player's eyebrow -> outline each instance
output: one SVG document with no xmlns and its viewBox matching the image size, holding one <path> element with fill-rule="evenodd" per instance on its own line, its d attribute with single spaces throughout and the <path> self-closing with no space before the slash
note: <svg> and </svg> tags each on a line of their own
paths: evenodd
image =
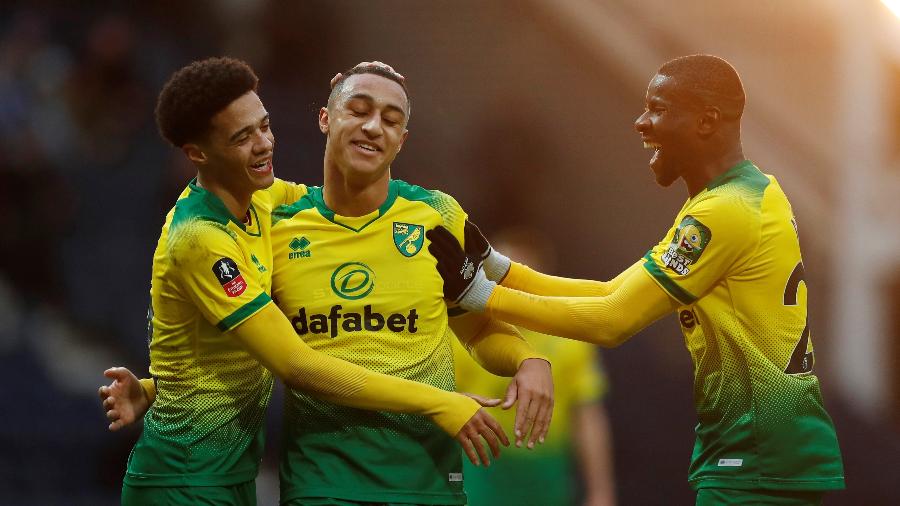
<svg viewBox="0 0 900 506">
<path fill-rule="evenodd" d="M 270 116 L 268 113 L 256 123 L 246 126 L 236 132 L 229 137 L 229 142 L 234 142 L 243 135 L 254 129 L 256 126 L 258 124 L 268 120 Z"/>
<path fill-rule="evenodd" d="M 349 96 L 347 100 L 359 99 L 364 100 L 373 104 L 377 101 L 371 95 L 364 93 L 358 93 L 353 95 Z M 406 115 L 405 111 L 400 107 L 396 105 L 388 102 L 385 106 L 386 109 L 399 112 L 404 118 Z"/>
</svg>

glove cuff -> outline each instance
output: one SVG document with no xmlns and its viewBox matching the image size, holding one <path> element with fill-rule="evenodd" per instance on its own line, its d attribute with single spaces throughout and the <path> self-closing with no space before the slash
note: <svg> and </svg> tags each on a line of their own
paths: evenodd
<svg viewBox="0 0 900 506">
<path fill-rule="evenodd" d="M 494 289 L 497 285 L 495 282 L 488 280 L 482 268 L 476 272 L 475 278 L 470 285 L 468 290 L 461 298 L 458 303 L 460 307 L 468 311 L 480 313 L 486 310 L 488 300 Z"/>
<path fill-rule="evenodd" d="M 500 253 L 495 249 L 491 247 L 489 255 L 485 259 L 483 263 L 483 267 L 488 280 L 500 283 L 505 278 L 509 271 L 511 264 L 511 260 L 507 257 Z"/>
</svg>

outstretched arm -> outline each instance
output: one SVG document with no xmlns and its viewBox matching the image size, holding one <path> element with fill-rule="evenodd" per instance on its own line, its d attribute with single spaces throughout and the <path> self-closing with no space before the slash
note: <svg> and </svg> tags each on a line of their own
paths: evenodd
<svg viewBox="0 0 900 506">
<path fill-rule="evenodd" d="M 500 286 L 495 287 L 483 309 L 491 316 L 536 331 L 592 343 L 606 347 L 618 346 L 630 337 L 663 316 L 675 310 L 677 304 L 644 272 L 634 270 L 626 276 L 614 292 L 604 297 L 546 297 L 533 295 Z"/>
<path fill-rule="evenodd" d="M 525 265 L 513 261 L 507 274 L 500 284 L 505 287 L 537 295 L 548 296 L 587 297 L 597 297 L 608 296 L 615 292 L 632 272 L 641 269 L 641 261 L 636 262 L 612 280 L 606 282 L 602 281 L 568 278 L 549 275 L 536 271 Z"/>
<path fill-rule="evenodd" d="M 462 344 L 477 363 L 490 373 L 500 376 L 512 377 L 501 408 L 508 409 L 518 400 L 515 423 L 516 446 L 520 446 L 527 437 L 527 448 L 533 448 L 536 441 L 543 443 L 552 417 L 554 395 L 552 374 L 549 359 L 533 349 L 513 326 L 481 315 L 466 313 L 449 319 L 450 326 Z"/>
<path fill-rule="evenodd" d="M 499 424 L 483 410 L 475 400 L 454 392 L 449 392 L 426 384 L 378 373 L 313 350 L 297 337 L 290 323 L 274 304 L 269 304 L 230 332 L 253 356 L 291 387 L 309 392 L 326 401 L 357 408 L 419 414 L 428 416 L 441 428 L 458 439 L 473 462 L 480 460 L 487 465 L 489 461 L 481 443 L 481 436 L 487 441 L 495 456 L 499 455 L 499 444 L 508 445 L 508 441 Z"/>
<path fill-rule="evenodd" d="M 437 268 L 445 282 L 445 295 L 468 311 L 485 312 L 492 317 L 539 332 L 556 335 L 609 347 L 619 345 L 632 335 L 677 307 L 674 301 L 640 268 L 629 269 L 621 278 L 614 292 L 602 297 L 548 297 L 529 294 L 497 285 L 487 279 L 482 269 L 475 270 L 460 268 L 478 261 L 463 250 L 453 236 L 441 226 L 428 231 L 429 250 L 438 260 Z"/>
<path fill-rule="evenodd" d="M 467 220 L 464 229 L 466 255 L 481 259 L 487 279 L 509 288 L 537 295 L 549 296 L 590 297 L 606 296 L 614 292 L 624 279 L 632 270 L 640 268 L 641 261 L 637 262 L 611 281 L 603 281 L 567 278 L 549 275 L 536 271 L 526 265 L 513 261 L 493 248 L 475 224 Z"/>
</svg>

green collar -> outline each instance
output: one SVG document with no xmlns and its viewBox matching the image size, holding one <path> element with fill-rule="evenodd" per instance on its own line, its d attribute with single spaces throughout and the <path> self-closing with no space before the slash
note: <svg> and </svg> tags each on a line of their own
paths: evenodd
<svg viewBox="0 0 900 506">
<path fill-rule="evenodd" d="M 706 189 L 711 190 L 743 176 L 754 174 L 759 172 L 758 168 L 749 160 L 744 159 L 733 166 L 723 173 L 715 177 L 707 184 Z"/>
<path fill-rule="evenodd" d="M 199 203 L 206 208 L 211 214 L 210 218 L 224 225 L 229 222 L 233 223 L 246 233 L 253 235 L 259 235 L 260 226 L 256 209 L 251 202 L 249 209 L 258 232 L 255 234 L 248 232 L 245 224 L 237 219 L 230 211 L 221 199 L 213 193 L 198 185 L 195 177 L 189 183 L 191 194 L 187 197 L 188 199 L 197 198 Z"/>
<path fill-rule="evenodd" d="M 319 213 L 328 220 L 336 224 L 353 231 L 358 232 L 362 230 L 382 216 L 389 210 L 396 200 L 399 193 L 399 183 L 395 180 L 390 180 L 387 197 L 377 210 L 377 214 L 372 217 L 372 219 L 356 228 L 341 223 L 335 219 L 336 213 L 327 206 L 324 201 L 323 187 L 309 187 L 309 196 Z"/>
</svg>

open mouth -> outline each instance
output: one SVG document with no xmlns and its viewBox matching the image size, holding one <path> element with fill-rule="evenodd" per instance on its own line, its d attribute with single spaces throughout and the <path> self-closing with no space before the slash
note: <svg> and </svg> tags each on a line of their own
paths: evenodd
<svg viewBox="0 0 900 506">
<path fill-rule="evenodd" d="M 270 159 L 264 160 L 250 166 L 251 170 L 257 173 L 263 174 L 272 171 L 273 167 L 272 168 L 272 163 Z"/>
<path fill-rule="evenodd" d="M 644 140 L 643 143 L 643 147 L 646 149 L 651 149 L 655 151 L 649 163 L 652 165 L 656 162 L 659 156 L 661 148 L 661 144 L 655 142 Z"/>
<path fill-rule="evenodd" d="M 355 141 L 351 143 L 360 151 L 365 153 L 369 153 L 374 154 L 381 151 L 379 147 L 373 144 L 359 141 Z"/>
</svg>

